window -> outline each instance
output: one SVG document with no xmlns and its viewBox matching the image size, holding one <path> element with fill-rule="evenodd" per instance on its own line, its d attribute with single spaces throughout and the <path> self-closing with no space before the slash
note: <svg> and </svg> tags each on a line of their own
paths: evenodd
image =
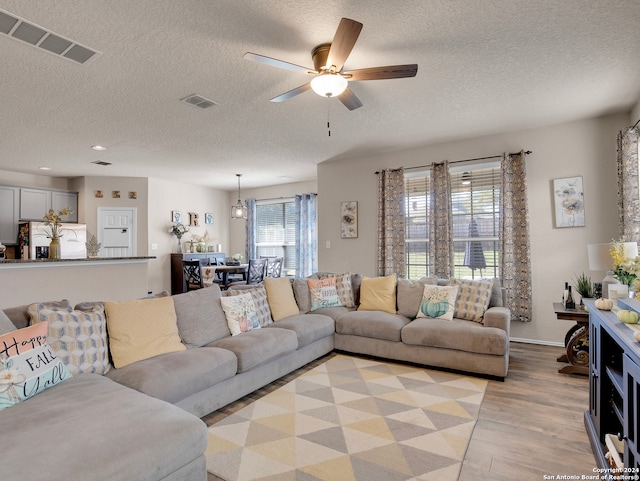
<svg viewBox="0 0 640 481">
<path fill-rule="evenodd" d="M 275 201 L 256 201 L 256 257 L 267 256 L 283 257 L 283 276 L 294 276 L 296 271 L 295 248 L 296 227 L 295 218 L 295 203 L 293 199 L 286 199 Z"/>
<path fill-rule="evenodd" d="M 496 165 L 482 166 L 451 167 L 451 197 L 453 226 L 454 276 L 460 278 L 498 277 L 499 241 L 500 168 Z M 407 278 L 414 279 L 430 275 L 428 230 L 429 222 L 429 202 L 430 182 L 429 175 L 424 173 L 414 174 L 406 173 L 405 177 L 406 259 Z"/>
</svg>

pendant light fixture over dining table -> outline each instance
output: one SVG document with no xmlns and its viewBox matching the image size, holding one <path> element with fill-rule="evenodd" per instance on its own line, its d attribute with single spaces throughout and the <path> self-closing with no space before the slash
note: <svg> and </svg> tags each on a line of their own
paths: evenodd
<svg viewBox="0 0 640 481">
<path fill-rule="evenodd" d="M 238 181 L 238 199 L 236 205 L 231 207 L 231 217 L 234 219 L 247 219 L 247 209 L 241 199 L 240 180 L 241 174 L 236 174 Z"/>
</svg>

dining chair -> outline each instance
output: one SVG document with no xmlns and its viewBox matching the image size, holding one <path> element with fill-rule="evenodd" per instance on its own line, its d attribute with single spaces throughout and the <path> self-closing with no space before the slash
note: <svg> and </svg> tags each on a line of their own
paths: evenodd
<svg viewBox="0 0 640 481">
<path fill-rule="evenodd" d="M 199 289 L 204 287 L 203 278 L 201 274 L 201 268 L 203 264 L 200 259 L 191 260 L 183 259 L 183 269 L 184 281 L 186 286 L 186 290 L 189 291 Z"/>
<path fill-rule="evenodd" d="M 236 282 L 228 284 L 228 286 L 238 285 L 243 284 L 258 284 L 263 282 L 265 275 L 267 263 L 267 259 L 266 258 L 262 259 L 250 259 L 248 265 L 246 276 L 246 281 L 240 282 Z"/>
<path fill-rule="evenodd" d="M 276 278 L 281 276 L 283 261 L 283 257 L 267 257 L 267 264 L 266 268 L 265 277 L 269 277 Z"/>
</svg>

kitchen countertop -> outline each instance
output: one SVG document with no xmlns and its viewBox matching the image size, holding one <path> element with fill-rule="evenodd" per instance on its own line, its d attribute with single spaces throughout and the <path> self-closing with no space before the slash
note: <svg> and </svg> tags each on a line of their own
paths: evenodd
<svg viewBox="0 0 640 481">
<path fill-rule="evenodd" d="M 46 258 L 42 259 L 0 259 L 0 267 L 10 265 L 14 266 L 22 264 L 50 264 L 76 262 L 88 262 L 133 261 L 141 261 L 145 260 L 156 259 L 156 256 L 134 256 L 132 257 L 92 257 L 68 259 L 50 259 Z"/>
</svg>

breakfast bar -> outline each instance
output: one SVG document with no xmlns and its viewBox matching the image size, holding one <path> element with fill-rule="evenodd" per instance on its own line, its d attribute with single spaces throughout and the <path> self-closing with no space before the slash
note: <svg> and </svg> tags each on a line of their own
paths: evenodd
<svg viewBox="0 0 640 481">
<path fill-rule="evenodd" d="M 140 256 L 142 257 L 120 257 L 106 258 L 96 257 L 77 259 L 6 259 L 0 260 L 0 308 L 31 303 L 36 301 L 68 299 L 72 303 L 89 300 L 102 301 L 128 300 L 147 296 L 148 276 L 148 261 L 156 257 Z"/>
</svg>

